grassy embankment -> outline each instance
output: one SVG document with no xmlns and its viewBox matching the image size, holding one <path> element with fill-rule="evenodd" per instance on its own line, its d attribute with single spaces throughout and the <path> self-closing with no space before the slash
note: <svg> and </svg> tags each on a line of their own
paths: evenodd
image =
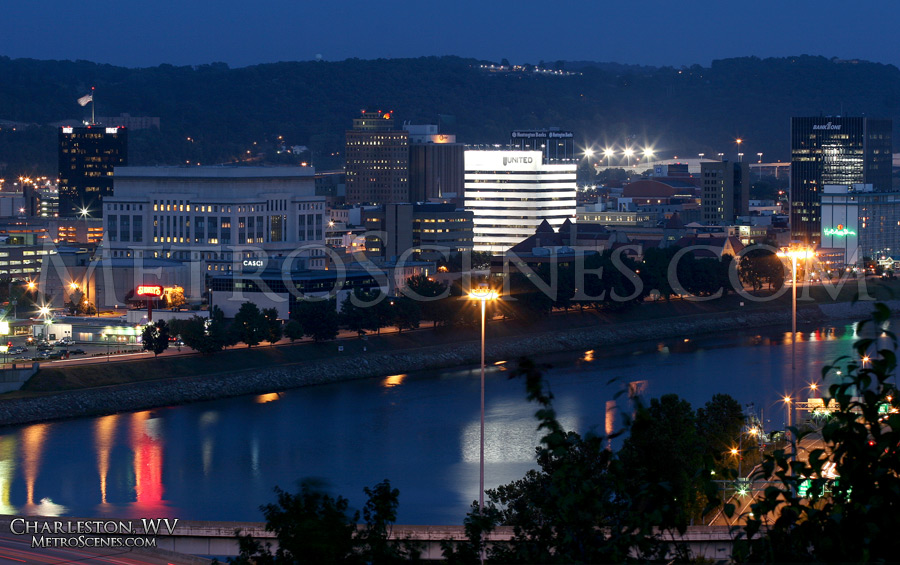
<svg viewBox="0 0 900 565">
<path fill-rule="evenodd" d="M 6 398 L 30 396 L 59 391 L 162 379 L 221 374 L 250 370 L 255 367 L 306 363 L 339 355 L 357 356 L 375 353 L 387 353 L 422 347 L 446 345 L 479 339 L 478 329 L 470 327 L 439 328 L 433 329 L 427 327 L 418 331 L 372 335 L 365 340 L 352 338 L 331 342 L 230 349 L 210 356 L 184 355 L 68 366 L 53 365 L 43 368 L 18 391 L 0 396 Z M 571 309 L 568 313 L 560 312 L 536 322 L 526 323 L 514 320 L 496 321 L 488 325 L 488 339 L 522 336 L 603 325 L 630 323 L 686 316 L 694 316 L 725 312 L 779 310 L 790 310 L 791 294 L 788 288 L 780 297 L 764 302 L 751 300 L 732 294 L 714 300 L 702 301 L 675 300 L 646 303 L 618 312 Z M 821 285 L 798 290 L 798 298 L 808 294 L 810 300 L 799 301 L 800 309 L 820 303 L 850 301 L 858 291 L 858 285 L 848 283 L 834 300 Z M 900 297 L 900 281 L 884 281 L 871 279 L 867 284 L 869 295 L 880 300 Z M 761 292 L 760 296 L 769 296 L 769 292 Z M 343 346 L 343 352 L 338 353 L 338 346 Z"/>
</svg>

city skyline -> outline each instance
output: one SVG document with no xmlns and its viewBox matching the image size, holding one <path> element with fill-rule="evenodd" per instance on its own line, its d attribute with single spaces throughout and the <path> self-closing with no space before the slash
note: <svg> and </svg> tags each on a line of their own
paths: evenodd
<svg viewBox="0 0 900 565">
<path fill-rule="evenodd" d="M 16 58 L 87 60 L 129 67 L 156 66 L 160 64 L 189 65 L 223 62 L 237 67 L 282 61 L 365 59 L 452 55 L 498 61 L 505 58 L 516 64 L 561 60 L 613 62 L 654 66 L 707 66 L 715 59 L 749 56 L 764 58 L 808 54 L 900 65 L 891 37 L 899 16 L 895 4 L 880 0 L 853 5 L 853 17 L 834 19 L 847 10 L 846 4 L 833 0 L 818 2 L 812 10 L 808 5 L 762 1 L 737 11 L 726 9 L 709 10 L 698 2 L 688 2 L 675 11 L 669 4 L 653 0 L 636 13 L 631 6 L 568 0 L 549 11 L 537 3 L 477 3 L 467 0 L 455 3 L 451 11 L 432 3 L 381 2 L 377 9 L 356 0 L 335 4 L 308 4 L 273 0 L 253 9 L 233 0 L 220 2 L 215 13 L 199 2 L 132 5 L 105 1 L 86 7 L 54 0 L 37 3 L 19 3 L 5 7 L 10 25 L 0 39 L 0 55 Z M 75 32 L 87 28 L 98 30 L 89 34 Z"/>
</svg>

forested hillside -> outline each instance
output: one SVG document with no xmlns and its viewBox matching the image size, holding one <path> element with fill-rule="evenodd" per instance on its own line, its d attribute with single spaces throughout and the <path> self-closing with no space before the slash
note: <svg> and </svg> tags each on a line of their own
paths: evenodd
<svg viewBox="0 0 900 565">
<path fill-rule="evenodd" d="M 750 156 L 762 150 L 766 159 L 789 159 L 789 118 L 794 115 L 861 115 L 894 118 L 896 135 L 900 128 L 900 71 L 894 66 L 858 61 L 830 60 L 822 57 L 801 56 L 775 59 L 742 58 L 714 61 L 710 67 L 658 68 L 584 62 L 553 63 L 581 73 L 571 76 L 551 76 L 528 73 L 488 73 L 479 68 L 481 62 L 453 57 L 329 62 L 290 62 L 231 69 L 225 64 L 133 69 L 80 61 L 43 61 L 0 57 L 0 121 L 34 124 L 25 128 L 3 126 L 0 135 L 0 177 L 24 173 L 56 174 L 56 129 L 45 124 L 89 115 L 89 108 L 80 108 L 75 101 L 96 85 L 96 115 L 160 116 L 161 130 L 133 131 L 131 138 L 131 164 L 222 163 L 259 153 L 282 137 L 288 145 L 308 145 L 313 151 L 313 163 L 320 169 L 340 167 L 344 132 L 361 108 L 392 109 L 399 122 L 434 123 L 439 114 L 453 116 L 448 125 L 464 143 L 503 143 L 511 129 L 556 126 L 574 131 L 579 143 L 652 143 L 664 156 L 735 153 L 734 137 L 746 139 L 742 149 Z"/>
</svg>

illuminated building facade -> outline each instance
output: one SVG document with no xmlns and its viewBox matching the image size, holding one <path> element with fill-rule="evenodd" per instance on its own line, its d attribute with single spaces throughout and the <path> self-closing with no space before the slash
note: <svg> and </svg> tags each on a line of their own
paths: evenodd
<svg viewBox="0 0 900 565">
<path fill-rule="evenodd" d="M 843 249 L 847 264 L 857 264 L 865 257 L 873 257 L 877 254 L 894 255 L 900 254 L 900 192 L 876 192 L 872 184 L 855 184 L 849 187 L 842 185 L 826 185 L 823 191 L 821 205 L 822 211 L 820 241 L 821 247 L 831 249 Z"/>
<path fill-rule="evenodd" d="M 113 195 L 113 168 L 127 165 L 127 129 L 122 127 L 106 127 L 94 125 L 81 127 L 60 127 L 58 141 L 59 198 L 58 211 L 60 217 L 100 217 L 102 213 L 102 200 Z"/>
<path fill-rule="evenodd" d="M 410 250 L 414 259 L 437 260 L 454 254 L 473 250 L 473 212 L 459 209 L 453 203 L 418 203 L 416 204 L 388 204 L 378 210 L 366 214 L 365 220 L 366 232 L 366 249 L 368 257 L 379 257 L 387 259 L 401 257 Z"/>
<path fill-rule="evenodd" d="M 310 167 L 253 167 L 204 166 L 200 167 L 125 167 L 116 170 L 116 196 L 104 199 L 105 258 L 159 258 L 193 262 L 202 271 L 232 271 L 234 265 L 264 255 L 287 255 L 306 245 L 318 247 L 302 251 L 300 255 L 309 258 L 309 268 L 323 268 L 327 265 L 324 255 L 325 197 L 315 195 L 314 170 Z"/>
<path fill-rule="evenodd" d="M 346 132 L 345 158 L 346 186 L 346 200 L 348 204 L 372 203 L 377 204 L 404 202 L 410 202 L 409 179 L 409 133 L 404 130 L 395 130 L 393 118 L 389 112 L 371 112 L 363 110 L 361 116 L 353 120 L 353 129 Z"/>
<path fill-rule="evenodd" d="M 541 151 L 511 151 L 467 150 L 465 154 L 465 209 L 474 213 L 474 251 L 485 251 L 501 254 L 535 233 L 538 226 L 545 220 L 557 229 L 565 220 L 576 217 L 576 164 L 543 163 Z"/>
<path fill-rule="evenodd" d="M 824 185 L 840 185 L 849 187 L 855 184 L 871 184 L 875 192 L 891 191 L 892 131 L 892 120 L 857 117 L 799 117 L 791 120 L 791 196 L 790 219 L 792 239 L 812 244 L 818 243 L 823 228 L 821 207 Z"/>
</svg>

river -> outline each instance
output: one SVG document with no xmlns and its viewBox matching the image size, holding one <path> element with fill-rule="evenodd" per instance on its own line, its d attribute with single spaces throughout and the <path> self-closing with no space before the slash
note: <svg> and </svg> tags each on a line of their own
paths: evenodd
<svg viewBox="0 0 900 565">
<path fill-rule="evenodd" d="M 273 486 L 293 491 L 300 478 L 317 477 L 359 509 L 364 502 L 363 488 L 387 478 L 401 491 L 398 523 L 459 525 L 478 490 L 479 374 L 477 367 L 349 382 L 144 411 L 7 428 L 0 433 L 0 513 L 127 518 L 171 516 L 183 519 L 262 521 L 259 505 L 274 500 Z M 642 343 L 629 347 L 554 355 L 539 360 L 552 366 L 545 374 L 554 394 L 556 411 L 566 428 L 604 433 L 607 403 L 629 382 L 644 381 L 646 396 L 677 393 L 698 408 L 716 393 L 728 393 L 761 414 L 769 430 L 783 427 L 784 409 L 778 399 L 790 388 L 790 334 L 772 329 Z M 490 488 L 519 478 L 534 465 L 534 448 L 539 441 L 534 414 L 536 407 L 526 402 L 523 381 L 508 379 L 516 360 L 489 367 L 486 378 L 486 486 Z M 796 347 L 798 388 L 817 379 L 822 364 L 848 352 L 856 333 L 852 325 L 800 328 Z M 619 397 L 619 408 L 627 408 L 625 398 Z"/>
</svg>

